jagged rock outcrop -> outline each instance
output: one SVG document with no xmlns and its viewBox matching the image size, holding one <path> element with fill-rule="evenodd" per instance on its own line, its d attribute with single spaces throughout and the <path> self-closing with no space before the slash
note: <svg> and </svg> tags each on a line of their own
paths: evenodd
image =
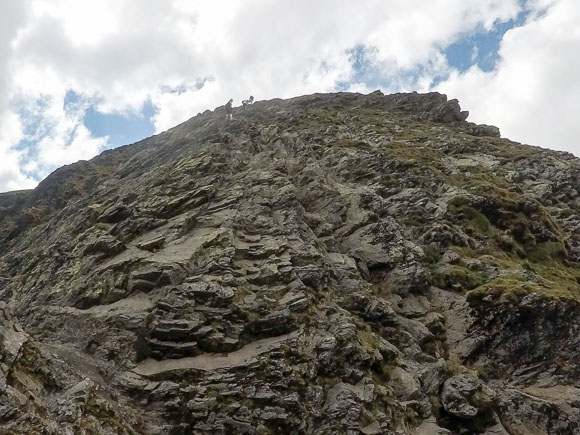
<svg viewBox="0 0 580 435">
<path fill-rule="evenodd" d="M 160 433 L 449 434 L 575 434 L 580 432 L 578 349 L 580 282 L 580 161 L 569 154 L 525 146 L 500 138 L 497 127 L 471 124 L 457 102 L 437 93 L 384 95 L 376 92 L 366 95 L 339 93 L 260 102 L 235 110 L 232 122 L 209 110 L 164 133 L 54 172 L 34 190 L 0 195 L 0 429 L 6 433 Z"/>
</svg>

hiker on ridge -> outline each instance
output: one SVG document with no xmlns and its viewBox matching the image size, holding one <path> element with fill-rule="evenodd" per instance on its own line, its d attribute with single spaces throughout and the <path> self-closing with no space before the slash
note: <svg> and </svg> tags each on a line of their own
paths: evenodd
<svg viewBox="0 0 580 435">
<path fill-rule="evenodd" d="M 248 100 L 242 100 L 242 104 L 244 108 L 248 106 L 253 104 L 254 100 L 254 97 L 251 95 Z"/>
<path fill-rule="evenodd" d="M 230 99 L 226 105 L 225 104 L 226 115 L 226 119 L 231 120 L 233 119 L 233 109 L 232 107 L 233 99 Z"/>
</svg>

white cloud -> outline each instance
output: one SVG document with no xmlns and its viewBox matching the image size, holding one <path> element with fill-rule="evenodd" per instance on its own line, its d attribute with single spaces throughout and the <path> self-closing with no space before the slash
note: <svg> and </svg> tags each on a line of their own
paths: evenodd
<svg viewBox="0 0 580 435">
<path fill-rule="evenodd" d="M 499 53 L 500 59 L 494 71 L 484 72 L 475 66 L 464 73 L 455 72 L 437 88 L 458 98 L 463 106 L 470 110 L 470 120 L 482 123 L 490 123 L 499 126 L 503 136 L 535 145 L 570 151 L 580 156 L 580 124 L 577 119 L 580 96 L 580 58 L 576 55 L 580 50 L 580 32 L 578 26 L 580 19 L 580 3 L 572 0 L 546 1 L 541 0 L 530 3 L 531 16 L 523 26 L 509 30 L 503 38 Z"/>
<path fill-rule="evenodd" d="M 2 138 L 0 141 L 0 188 L 6 191 L 30 188 L 34 186 L 36 182 L 25 174 L 21 168 L 21 162 L 22 152 L 17 150 L 16 148 L 23 135 L 21 124 L 19 119 L 15 114 L 8 112 L 4 112 L 0 119 L 0 130 L 2 133 Z"/>
<path fill-rule="evenodd" d="M 0 86 L 0 110 L 8 110 L 8 103 L 22 103 L 36 116 L 23 121 L 26 137 L 33 135 L 37 145 L 24 154 L 15 153 L 15 135 L 2 149 L 13 153 L 22 178 L 25 170 L 35 169 L 41 175 L 59 165 L 80 158 L 89 158 L 107 145 L 106 138 L 93 138 L 82 124 L 82 107 L 73 112 L 64 108 L 65 95 L 70 89 L 103 112 L 126 114 L 140 111 L 145 101 L 151 100 L 157 110 L 153 121 L 157 131 L 164 130 L 206 109 L 212 109 L 232 97 L 238 102 L 252 93 L 257 99 L 292 96 L 314 92 L 333 91 L 339 86 L 362 91 L 372 90 L 368 83 L 356 77 L 349 51 L 358 46 L 372 48 L 372 68 L 385 91 L 429 90 L 434 76 L 448 74 L 449 68 L 441 50 L 463 35 L 515 17 L 521 8 L 519 0 L 434 0 L 430 2 L 415 0 L 330 0 L 282 2 L 271 0 L 222 1 L 210 0 L 141 0 L 137 2 L 129 0 L 9 0 L 0 4 L 0 17 L 9 17 L 10 30 L 0 27 L 0 63 L 12 83 Z M 549 0 L 534 0 L 540 9 Z M 36 136 L 28 131 L 38 124 Z M 0 191 L 9 185 L 0 181 Z"/>
<path fill-rule="evenodd" d="M 202 10 L 196 15 L 198 24 L 195 34 L 211 34 L 213 39 L 209 46 L 197 47 L 211 50 L 204 73 L 214 79 L 208 83 L 209 88 L 160 98 L 156 102 L 161 111 L 155 119 L 157 129 L 162 130 L 183 120 L 197 112 L 224 103 L 231 95 L 238 102 L 252 93 L 258 98 L 288 97 L 312 92 L 333 91 L 339 83 L 350 80 L 353 73 L 348 51 L 360 45 L 377 48 L 373 58 L 375 70 L 388 78 L 388 91 L 420 89 L 427 90 L 434 76 L 447 72 L 447 63 L 438 48 L 446 46 L 462 33 L 480 26 L 490 26 L 498 20 L 507 20 L 516 16 L 519 10 L 518 1 L 479 1 L 441 0 L 436 2 L 364 0 L 356 3 L 325 0 L 314 2 L 303 0 L 283 3 L 263 0 L 252 0 L 239 7 L 225 8 L 226 14 L 215 13 L 216 9 Z M 192 108 L 193 112 L 181 112 L 177 106 Z M 422 73 L 407 74 L 420 66 Z M 360 83 L 356 89 L 367 88 Z M 164 105 L 169 103 L 174 109 Z"/>
<path fill-rule="evenodd" d="M 12 1 L 2 5 L 0 16 L 0 157 L 0 190 L 11 190 L 30 187 L 36 183 L 23 173 L 21 169 L 21 153 L 16 148 L 23 135 L 20 121 L 17 115 L 9 111 L 8 106 L 10 95 L 11 81 L 8 66 L 12 53 L 11 41 L 15 38 L 20 24 L 25 20 L 26 3 L 22 1 Z"/>
<path fill-rule="evenodd" d="M 89 159 L 105 149 L 108 137 L 96 138 L 92 137 L 89 130 L 83 124 L 83 119 L 86 103 L 81 102 L 63 107 L 64 95 L 56 97 L 51 96 L 44 106 L 40 128 L 43 133 L 41 137 L 35 138 L 36 150 L 34 162 L 36 163 L 36 172 L 42 176 L 46 176 L 52 169 L 74 161 Z"/>
</svg>

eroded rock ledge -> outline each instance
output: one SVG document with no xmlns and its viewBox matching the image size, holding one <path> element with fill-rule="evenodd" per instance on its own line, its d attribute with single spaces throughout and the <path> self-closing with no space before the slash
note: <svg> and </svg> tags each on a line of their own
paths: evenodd
<svg viewBox="0 0 580 435">
<path fill-rule="evenodd" d="M 414 434 L 575 434 L 579 432 L 578 309 L 580 274 L 580 162 L 571 155 L 521 145 L 501 138 L 497 127 L 471 124 L 457 102 L 437 93 L 384 95 L 376 91 L 368 95 L 338 93 L 259 102 L 246 109 L 237 109 L 230 123 L 219 110 L 205 112 L 165 133 L 54 172 L 34 191 L 0 195 L 0 428 L 7 433 L 108 433 L 183 434 L 195 433 Z"/>
</svg>

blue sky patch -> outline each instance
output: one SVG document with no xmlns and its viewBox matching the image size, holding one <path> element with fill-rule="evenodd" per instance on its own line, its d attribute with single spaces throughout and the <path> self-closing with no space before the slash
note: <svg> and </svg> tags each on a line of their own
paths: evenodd
<svg viewBox="0 0 580 435">
<path fill-rule="evenodd" d="M 91 131 L 92 135 L 96 137 L 109 136 L 109 142 L 112 148 L 136 142 L 154 134 L 154 127 L 150 120 L 155 113 L 155 109 L 151 102 L 147 101 L 144 105 L 140 113 L 134 115 L 126 116 L 115 114 L 106 114 L 96 111 L 93 105 L 86 110 L 84 118 L 84 125 Z"/>
<path fill-rule="evenodd" d="M 102 113 L 95 109 L 95 105 L 85 98 L 72 91 L 68 91 L 65 98 L 64 105 L 67 109 L 79 109 L 84 110 L 83 124 L 91 131 L 93 137 L 100 137 L 109 136 L 109 143 L 112 148 L 136 142 L 154 134 L 154 128 L 151 119 L 155 113 L 155 109 L 152 103 L 148 101 L 144 104 L 141 112 L 127 115 L 113 114 Z"/>
<path fill-rule="evenodd" d="M 471 34 L 458 35 L 457 41 L 442 50 L 446 58 L 449 66 L 462 72 L 464 72 L 476 64 L 482 71 L 488 72 L 494 69 L 499 58 L 498 50 L 505 33 L 512 28 L 523 26 L 530 12 L 524 8 L 515 19 L 504 22 L 496 22 L 492 29 L 488 31 L 481 27 Z M 406 82 L 414 82 L 427 72 L 424 65 L 404 73 L 404 77 L 389 77 L 377 62 L 375 58 L 376 48 L 360 44 L 347 51 L 353 72 L 350 80 L 337 83 L 336 91 L 345 91 L 354 83 L 363 83 L 370 89 L 380 88 L 384 90 L 398 89 L 400 84 L 398 79 L 402 79 Z M 439 83 L 447 79 L 447 74 L 433 76 L 431 87 L 435 87 Z"/>
<path fill-rule="evenodd" d="M 476 65 L 483 71 L 488 72 L 494 69 L 499 58 L 498 50 L 505 33 L 512 28 L 523 25 L 528 15 L 528 11 L 522 11 L 516 19 L 501 23 L 496 23 L 491 31 L 487 31 L 483 28 L 471 35 L 467 35 L 456 42 L 448 46 L 444 53 L 450 66 L 463 72 Z"/>
<path fill-rule="evenodd" d="M 383 87 L 384 76 L 378 71 L 377 64 L 374 58 L 377 51 L 375 47 L 366 46 L 362 44 L 358 44 L 351 49 L 347 51 L 348 56 L 353 69 L 353 74 L 348 82 L 339 82 L 337 85 L 337 91 L 346 91 L 354 83 L 365 83 L 368 87 L 373 89 Z"/>
</svg>

